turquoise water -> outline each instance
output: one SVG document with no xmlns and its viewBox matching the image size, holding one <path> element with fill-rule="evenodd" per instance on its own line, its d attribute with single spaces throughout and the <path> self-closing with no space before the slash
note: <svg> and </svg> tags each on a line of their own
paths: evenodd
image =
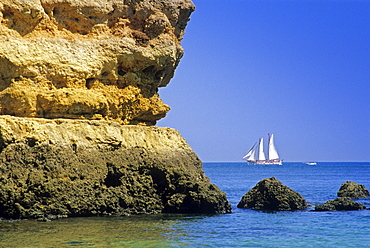
<svg viewBox="0 0 370 248">
<path fill-rule="evenodd" d="M 315 166 L 305 165 L 301 163 L 286 163 L 282 166 L 276 165 L 247 165 L 243 163 L 204 163 L 204 170 L 207 176 L 225 192 L 233 208 L 233 213 L 229 214 L 208 216 L 198 215 L 179 215 L 163 214 L 150 216 L 75 218 L 65 219 L 48 222 L 39 222 L 32 220 L 24 221 L 0 222 L 0 247 L 370 247 L 370 210 L 335 212 L 313 212 L 308 210 L 313 209 L 315 204 L 321 204 L 328 200 L 334 199 L 341 184 L 348 180 L 354 181 L 370 189 L 370 163 L 319 163 Z M 311 205 L 307 211 L 285 212 L 271 213 L 235 208 L 242 196 L 260 180 L 272 176 L 280 180 L 283 184 L 300 193 L 307 201 Z M 358 200 L 370 208 L 370 198 Z"/>
</svg>

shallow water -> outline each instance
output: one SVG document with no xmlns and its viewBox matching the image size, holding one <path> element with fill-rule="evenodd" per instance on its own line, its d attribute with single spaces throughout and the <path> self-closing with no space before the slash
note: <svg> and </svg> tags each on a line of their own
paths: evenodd
<svg viewBox="0 0 370 248">
<path fill-rule="evenodd" d="M 32 220 L 2 223 L 0 228 L 0 247 L 67 247 L 71 246 L 92 247 L 117 246 L 153 247 L 158 245 L 161 247 L 172 246 L 172 242 L 179 243 L 176 236 L 183 236 L 181 232 L 173 232 L 173 226 L 179 227 L 181 216 L 177 216 L 174 220 L 170 216 L 162 215 L 156 216 L 111 217 L 70 218 L 48 222 L 40 222 Z"/>
<path fill-rule="evenodd" d="M 370 163 L 319 163 L 315 166 L 304 165 L 300 163 L 286 163 L 282 166 L 274 165 L 265 166 L 257 165 L 247 165 L 243 163 L 204 163 L 204 170 L 207 176 L 225 192 L 233 208 L 232 214 L 206 216 L 198 215 L 163 214 L 152 216 L 105 217 L 73 218 L 56 220 L 49 222 L 38 222 L 33 220 L 13 221 L 1 221 L 0 226 L 0 247 L 137 247 L 370 247 L 370 210 L 335 212 L 321 212 L 303 211 L 271 213 L 235 208 L 242 196 L 260 180 L 269 177 L 274 176 L 284 184 L 301 194 L 311 206 L 308 210 L 312 209 L 315 205 L 336 198 L 336 194 L 341 184 L 348 180 L 354 181 L 370 189 Z M 370 198 L 359 200 L 370 208 Z"/>
</svg>

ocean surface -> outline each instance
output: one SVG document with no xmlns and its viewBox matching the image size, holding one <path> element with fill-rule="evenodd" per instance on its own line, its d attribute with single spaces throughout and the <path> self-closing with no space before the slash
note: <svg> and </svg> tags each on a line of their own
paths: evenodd
<svg viewBox="0 0 370 248">
<path fill-rule="evenodd" d="M 0 247 L 359 247 L 363 248 L 370 247 L 370 210 L 327 212 L 313 212 L 314 205 L 323 203 L 336 198 L 336 194 L 341 184 L 348 180 L 363 184 L 370 190 L 370 163 L 317 163 L 317 165 L 307 165 L 300 163 L 285 163 L 281 165 L 248 165 L 244 163 L 204 163 L 203 167 L 206 174 L 221 190 L 225 192 L 232 206 L 233 213 L 217 215 L 192 215 L 164 214 L 149 216 L 105 217 L 72 218 L 43 222 L 39 222 L 32 220 L 0 221 Z M 273 176 L 285 185 L 298 192 L 304 197 L 310 206 L 307 210 L 291 212 L 266 212 L 235 208 L 242 196 L 260 180 Z M 366 207 L 370 207 L 370 198 L 356 200 L 363 203 Z"/>
</svg>

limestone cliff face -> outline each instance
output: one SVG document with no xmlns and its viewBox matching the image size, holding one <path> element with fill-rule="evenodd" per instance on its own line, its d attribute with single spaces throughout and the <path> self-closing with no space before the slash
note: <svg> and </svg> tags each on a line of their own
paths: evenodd
<svg viewBox="0 0 370 248">
<path fill-rule="evenodd" d="M 176 130 L 152 126 L 170 109 L 158 98 L 157 89 L 168 84 L 183 53 L 180 43 L 188 20 L 194 6 L 190 0 L 1 0 L 0 4 L 0 217 L 13 218 L 54 218 L 58 216 L 80 216 L 152 213 L 226 213 L 232 211 L 225 195 L 203 174 L 201 161 Z"/>
<path fill-rule="evenodd" d="M 70 0 L 1 0 L 0 5 L 0 114 L 28 117 L 101 119 L 114 120 L 123 124 L 137 124 L 152 125 L 169 111 L 169 107 L 160 100 L 157 93 L 158 87 L 166 86 L 173 76 L 183 52 L 180 42 L 194 5 L 190 0 Z"/>
<path fill-rule="evenodd" d="M 0 216 L 10 218 L 33 218 L 63 216 L 78 216 L 134 214 L 143 213 L 228 213 L 231 209 L 225 195 L 203 174 L 201 162 L 177 131 L 169 128 L 122 125 L 112 121 L 79 120 L 57 119 L 53 120 L 4 116 L 0 116 Z"/>
</svg>

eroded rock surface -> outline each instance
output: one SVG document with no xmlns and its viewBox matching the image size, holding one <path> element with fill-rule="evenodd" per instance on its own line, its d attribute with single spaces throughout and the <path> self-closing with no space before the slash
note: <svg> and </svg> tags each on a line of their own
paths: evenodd
<svg viewBox="0 0 370 248">
<path fill-rule="evenodd" d="M 8 218 L 51 218 L 55 216 L 73 216 L 116 215 L 151 213 L 226 213 L 232 211 L 225 194 L 204 175 L 201 161 L 177 131 L 169 128 L 122 125 L 112 121 L 78 120 L 58 119 L 54 120 L 5 116 L 0 116 L 0 216 Z"/>
<path fill-rule="evenodd" d="M 187 22 L 195 6 L 190 0 L 87 0 L 83 1 L 69 0 L 1 0 L 0 5 L 0 114 L 27 117 L 104 119 L 116 121 L 123 124 L 136 124 L 153 125 L 169 111 L 169 107 L 157 95 L 158 87 L 166 86 L 174 75 L 174 71 L 183 55 L 183 50 L 180 44 Z"/>
<path fill-rule="evenodd" d="M 257 183 L 255 187 L 254 187 L 244 195 L 236 207 L 241 208 L 245 208 L 259 210 L 280 211 L 284 211 L 301 210 L 306 208 L 307 206 L 305 199 L 298 193 L 292 190 L 288 187 L 284 185 L 278 180 L 273 177 L 264 179 Z"/>
<path fill-rule="evenodd" d="M 168 85 L 183 54 L 180 42 L 194 5 L 189 0 L 3 0 L 0 3 L 0 217 L 11 218 L 37 218 L 46 219 L 71 216 L 118 215 L 149 213 L 226 213 L 232 211 L 225 195 L 204 174 L 201 161 L 176 130 L 152 126 L 170 110 L 157 95 L 158 88 Z"/>
<path fill-rule="evenodd" d="M 361 210 L 367 208 L 361 203 L 353 201 L 353 199 L 349 197 L 341 197 L 333 200 L 328 201 L 323 204 L 317 205 L 315 207 L 315 211 L 335 211 L 354 210 Z"/>
<path fill-rule="evenodd" d="M 356 182 L 348 181 L 347 182 L 342 184 L 337 194 L 340 197 L 349 197 L 353 199 L 366 198 L 370 196 L 370 195 L 369 191 L 365 188 L 365 186 L 361 184 L 357 184 Z"/>
</svg>

